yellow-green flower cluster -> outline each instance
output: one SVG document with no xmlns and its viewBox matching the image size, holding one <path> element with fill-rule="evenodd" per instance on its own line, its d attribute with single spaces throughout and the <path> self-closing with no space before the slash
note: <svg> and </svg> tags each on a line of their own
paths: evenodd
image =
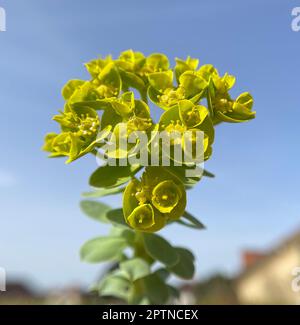
<svg viewBox="0 0 300 325">
<path fill-rule="evenodd" d="M 63 110 L 52 118 L 59 124 L 60 132 L 46 134 L 43 150 L 50 152 L 50 157 L 67 157 L 67 162 L 71 162 L 88 153 L 94 153 L 107 140 L 101 131 L 110 131 L 118 137 L 124 125 L 127 131 L 121 136 L 126 139 L 134 132 L 139 131 L 145 132 L 151 140 L 151 130 L 165 131 L 170 134 L 175 131 L 183 136 L 178 140 L 183 150 L 185 146 L 183 139 L 185 131 L 192 131 L 192 146 L 197 146 L 195 135 L 197 131 L 203 131 L 203 154 L 205 161 L 211 156 L 214 139 L 214 126 L 222 122 L 234 123 L 247 121 L 255 117 L 255 112 L 252 111 L 253 99 L 250 93 L 244 92 L 234 99 L 228 93 L 235 83 L 235 77 L 228 74 L 221 76 L 215 67 L 209 64 L 199 67 L 199 60 L 189 57 L 185 60 L 177 58 L 173 70 L 166 55 L 157 53 L 146 56 L 139 52 L 129 50 L 122 52 L 116 60 L 109 56 L 93 60 L 85 64 L 89 76 L 88 80 L 71 80 L 62 88 L 62 95 L 65 101 Z M 185 187 L 180 178 L 173 177 L 162 167 L 148 167 L 140 181 L 134 178 L 128 185 L 124 194 L 123 206 L 126 222 L 135 229 L 143 231 L 158 231 L 169 221 L 178 219 L 184 211 L 186 203 Z M 163 110 L 158 123 L 154 123 L 147 99 Z M 129 158 L 129 151 L 137 144 L 131 143 L 125 152 L 120 150 L 118 144 L 112 156 L 117 159 Z"/>
</svg>

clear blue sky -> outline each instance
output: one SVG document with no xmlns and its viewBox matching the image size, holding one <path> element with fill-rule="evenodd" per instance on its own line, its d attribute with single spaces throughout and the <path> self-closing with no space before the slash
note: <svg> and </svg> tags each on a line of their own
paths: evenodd
<svg viewBox="0 0 300 325">
<path fill-rule="evenodd" d="M 88 189 L 87 178 L 96 167 L 94 157 L 86 157 L 68 166 L 61 160 L 49 160 L 40 149 L 45 133 L 57 129 L 51 117 L 63 104 L 59 90 L 68 79 L 88 77 L 81 63 L 98 56 L 109 54 L 117 55 L 120 51 L 130 48 L 146 53 L 163 52 L 172 57 L 197 56 L 202 63 L 214 63 L 223 74 L 227 71 L 237 76 L 237 83 L 233 94 L 249 90 L 254 96 L 257 119 L 245 124 L 233 125 L 225 124 L 217 128 L 213 157 L 205 166 L 218 177 L 204 180 L 189 195 L 190 210 L 206 224 L 208 229 L 200 232 L 173 226 L 162 232 L 174 243 L 188 246 L 196 253 L 198 276 L 206 276 L 216 271 L 233 273 L 239 270 L 241 250 L 248 247 L 264 249 L 300 226 L 299 174 L 300 96 L 300 34 L 291 30 L 291 9 L 300 5 L 299 1 L 276 0 L 220 1 L 213 0 L 173 1 L 29 0 L 25 1 L 1 0 L 0 5 L 7 10 L 7 31 L 0 34 L 0 98 L 1 120 L 0 136 L 1 146 L 0 175 L 0 266 L 5 267 L 9 277 L 24 276 L 42 286 L 55 286 L 77 282 L 88 284 L 94 280 L 100 267 L 79 262 L 78 251 L 84 240 L 107 233 L 107 228 L 88 219 L 79 210 L 80 193 Z M 120 197 L 105 200 L 114 206 L 120 205 Z"/>
</svg>

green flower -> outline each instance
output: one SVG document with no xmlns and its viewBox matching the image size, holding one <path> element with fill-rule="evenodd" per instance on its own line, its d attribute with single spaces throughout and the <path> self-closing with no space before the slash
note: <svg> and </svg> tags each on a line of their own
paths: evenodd
<svg viewBox="0 0 300 325">
<path fill-rule="evenodd" d="M 235 77 L 226 73 L 225 75 L 221 77 L 216 69 L 211 65 L 205 65 L 200 68 L 197 73 L 198 73 L 209 83 L 208 92 L 208 101 L 212 111 L 213 115 L 213 121 L 215 125 L 223 121 L 228 122 L 235 123 L 244 122 L 254 118 L 256 113 L 252 111 L 253 103 L 253 99 L 250 93 L 247 92 L 243 93 L 234 100 L 230 97 L 229 90 L 235 85 Z"/>
<path fill-rule="evenodd" d="M 101 129 L 105 128 L 107 125 L 111 125 L 113 129 L 117 124 L 130 122 L 132 124 L 130 128 L 132 127 L 136 130 L 143 130 L 147 129 L 143 126 L 140 128 L 142 121 L 149 122 L 152 124 L 150 114 L 150 109 L 148 105 L 144 101 L 135 99 L 133 92 L 124 92 L 121 97 L 108 99 L 105 103 L 105 108 L 102 116 Z"/>
<path fill-rule="evenodd" d="M 103 113 L 101 123 L 101 129 L 111 127 L 115 139 L 111 138 L 110 142 L 115 145 L 115 150 L 109 151 L 108 156 L 111 158 L 118 158 L 116 159 L 126 158 L 130 152 L 132 152 L 138 143 L 138 136 L 136 143 L 127 143 L 127 151 L 120 148 L 119 138 L 128 142 L 129 137 L 133 132 L 140 131 L 145 132 L 147 136 L 148 136 L 153 127 L 153 123 L 150 114 L 149 106 L 144 102 L 140 100 L 135 100 L 133 92 L 126 92 L 119 98 L 113 98 L 105 103 L 110 106 L 107 106 Z"/>
<path fill-rule="evenodd" d="M 152 54 L 146 57 L 140 52 L 135 52 L 132 50 L 128 50 L 121 53 L 119 57 L 115 62 L 115 63 L 119 70 L 122 79 L 123 85 L 123 90 L 126 91 L 131 87 L 136 88 L 142 95 L 146 92 L 148 85 L 148 81 L 147 77 L 149 73 L 161 71 L 165 71 L 169 69 L 169 61 L 167 57 L 163 54 L 157 53 Z"/>
<path fill-rule="evenodd" d="M 71 104 L 78 102 L 96 100 L 99 96 L 95 88 L 92 84 L 92 83 L 88 81 L 78 80 L 71 80 L 63 87 L 62 92 L 62 94 L 68 105 Z"/>
<path fill-rule="evenodd" d="M 111 104 L 116 113 L 122 117 L 125 118 L 132 114 L 134 110 L 135 106 L 135 102 L 134 93 L 132 92 L 124 92 L 120 98 L 113 99 L 111 102 Z"/>
<path fill-rule="evenodd" d="M 68 156 L 69 158 L 70 159 L 66 162 L 68 163 L 76 159 L 78 156 L 79 149 L 78 140 L 75 135 L 72 134 L 72 132 L 62 132 L 64 133 L 57 134 L 51 133 L 47 135 L 46 134 L 43 150 L 47 151 L 51 153 L 48 157 L 59 157 Z"/>
<path fill-rule="evenodd" d="M 97 137 L 98 131 L 99 133 L 100 120 L 97 113 L 92 109 L 88 107 L 81 107 L 76 109 L 68 107 L 68 110 L 60 114 L 53 117 L 54 120 L 60 124 L 62 133 L 58 134 L 52 133 L 48 134 L 45 138 L 44 150 L 50 152 L 50 157 L 66 156 L 69 157 L 67 163 L 72 161 L 93 150 L 99 140 Z"/>
<path fill-rule="evenodd" d="M 170 135 L 174 132 L 178 132 L 182 135 L 179 142 L 170 144 L 180 144 L 184 150 L 185 146 L 184 135 L 185 131 L 191 131 L 192 138 L 191 140 L 193 145 L 192 149 L 193 157 L 196 150 L 195 146 L 196 144 L 196 131 L 201 131 L 204 133 L 203 144 L 203 149 L 204 159 L 207 160 L 210 156 L 212 152 L 211 147 L 214 141 L 214 129 L 208 110 L 205 106 L 195 104 L 189 100 L 180 100 L 177 105 L 164 112 L 160 118 L 159 127 L 159 131 L 167 131 Z M 172 150 L 171 153 L 172 156 Z"/>
<path fill-rule="evenodd" d="M 54 115 L 53 119 L 60 124 L 62 131 L 69 131 L 73 133 L 78 137 L 87 138 L 91 138 L 95 137 L 97 133 L 99 128 L 100 122 L 97 112 L 92 109 L 88 107 L 80 107 L 76 109 L 72 108 L 66 112 L 62 112 L 58 115 Z"/>
<path fill-rule="evenodd" d="M 134 52 L 134 51 L 130 49 L 121 53 L 119 57 L 116 61 L 117 66 L 122 69 L 129 72 L 137 73 L 145 64 L 146 59 L 144 55 L 140 52 Z"/>
<path fill-rule="evenodd" d="M 185 211 L 186 203 L 186 193 L 183 185 L 180 180 L 168 172 L 162 167 L 147 167 L 142 177 L 141 181 L 134 179 L 128 184 L 124 192 L 123 199 L 123 211 L 126 222 L 134 229 L 146 232 L 154 232 L 159 230 L 165 226 L 168 221 L 179 219 Z"/>
<path fill-rule="evenodd" d="M 108 64 L 107 64 L 99 74 L 98 77 L 93 80 L 92 83 L 98 95 L 98 99 L 101 99 L 113 97 L 117 97 L 119 94 L 122 88 L 122 81 L 118 70 L 114 63 L 113 62 Z"/>
<path fill-rule="evenodd" d="M 218 123 L 223 121 L 226 122 L 235 123 L 244 122 L 255 118 L 256 112 L 252 111 L 253 103 L 253 98 L 251 94 L 247 92 L 241 94 L 234 100 L 227 96 L 221 96 L 217 95 L 216 97 L 212 98 L 212 106 L 215 114 L 214 123 Z"/>
<path fill-rule="evenodd" d="M 159 72 L 153 73 L 148 76 L 150 87 L 149 85 L 148 93 L 149 97 L 153 103 L 162 108 L 166 110 L 178 104 L 179 100 L 188 99 L 195 103 L 199 102 L 199 101 L 204 94 L 204 92 L 207 86 L 207 82 L 203 78 L 192 71 L 187 71 L 181 74 L 179 78 L 179 83 L 178 87 L 173 87 L 173 71 L 169 70 L 164 72 Z"/>
<path fill-rule="evenodd" d="M 110 98 L 118 96 L 121 90 L 122 84 L 120 76 L 118 71 L 114 64 L 115 63 L 110 63 L 105 66 L 93 81 L 71 80 L 64 86 L 62 90 L 62 94 L 68 105 L 80 104 L 85 105 L 89 102 L 93 102 L 110 99 Z"/>
<path fill-rule="evenodd" d="M 169 61 L 167 57 L 163 54 L 158 53 L 154 53 L 146 57 L 140 52 L 135 52 L 131 50 L 128 50 L 121 53 L 119 57 L 116 61 L 117 66 L 125 71 L 133 73 L 137 75 L 142 78 L 146 76 L 150 73 L 162 71 L 165 71 L 169 69 Z"/>
</svg>

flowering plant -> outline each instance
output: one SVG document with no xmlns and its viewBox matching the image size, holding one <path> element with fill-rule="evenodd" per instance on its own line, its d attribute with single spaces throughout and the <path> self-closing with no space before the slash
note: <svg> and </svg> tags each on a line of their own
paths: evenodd
<svg viewBox="0 0 300 325">
<path fill-rule="evenodd" d="M 90 177 L 90 184 L 94 190 L 84 194 L 87 198 L 81 202 L 82 210 L 90 217 L 100 222 L 113 224 L 109 236 L 95 238 L 84 244 L 80 252 L 82 260 L 92 263 L 111 261 L 117 262 L 118 267 L 110 272 L 94 287 L 103 296 L 114 296 L 131 303 L 149 303 L 162 304 L 178 294 L 175 288 L 167 284 L 168 277 L 173 274 L 183 279 L 191 279 L 194 274 L 194 254 L 185 248 L 173 246 L 162 237 L 154 233 L 173 223 L 200 230 L 204 228 L 203 224 L 186 210 L 187 200 L 187 190 L 192 188 L 203 176 L 212 177 L 214 176 L 199 166 L 211 156 L 215 133 L 214 127 L 221 122 L 235 123 L 244 122 L 254 118 L 256 113 L 252 111 L 253 98 L 247 91 L 234 99 L 230 96 L 229 91 L 235 83 L 235 78 L 228 74 L 220 76 L 216 68 L 211 65 L 204 65 L 198 68 L 198 60 L 189 57 L 185 60 L 177 59 L 175 67 L 171 70 L 168 58 L 163 54 L 155 53 L 146 57 L 142 53 L 129 50 L 124 52 L 115 60 L 110 56 L 93 60 L 85 65 L 90 75 L 90 80 L 71 80 L 63 87 L 62 94 L 65 101 L 63 110 L 52 118 L 60 124 L 60 133 L 50 133 L 46 135 L 43 149 L 50 153 L 50 157 L 67 157 L 67 164 L 87 154 L 93 154 L 105 161 Z M 115 210 L 94 199 L 119 193 L 123 194 L 123 207 Z M 150 109 L 148 99 L 156 106 L 155 110 L 163 109 L 159 121 L 156 123 Z M 156 132 L 163 132 L 165 137 L 162 142 L 154 141 Z M 190 148 L 190 159 L 182 161 L 178 159 Z M 196 151 L 201 147 L 199 159 L 194 159 Z M 113 143 L 113 148 L 108 152 L 103 150 Z M 109 159 L 113 159 L 113 164 L 106 164 Z M 165 150 L 164 143 L 168 144 L 168 150 Z M 157 159 L 153 159 L 155 151 Z M 199 173 L 191 173 L 197 169 Z M 198 138 L 200 132 L 200 143 Z"/>
</svg>

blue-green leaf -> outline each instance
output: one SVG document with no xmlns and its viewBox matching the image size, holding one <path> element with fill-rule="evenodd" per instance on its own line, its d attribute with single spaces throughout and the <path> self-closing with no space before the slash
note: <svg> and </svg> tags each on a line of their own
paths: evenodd
<svg viewBox="0 0 300 325">
<path fill-rule="evenodd" d="M 82 196 L 88 198 L 98 198 L 107 196 L 121 193 L 124 191 L 125 187 L 114 187 L 116 188 L 101 189 L 93 191 L 87 192 L 82 193 Z"/>
<path fill-rule="evenodd" d="M 133 282 L 139 279 L 149 275 L 151 271 L 150 272 L 150 267 L 148 263 L 144 260 L 140 258 L 134 258 L 120 263 L 120 269 L 124 271 L 128 274 L 130 280 Z"/>
<path fill-rule="evenodd" d="M 107 188 L 118 187 L 123 184 L 129 181 L 131 178 L 140 168 L 139 166 L 112 166 L 106 165 L 98 168 L 91 176 L 89 182 L 91 186 L 99 188 Z"/>
<path fill-rule="evenodd" d="M 159 261 L 164 264 L 168 266 L 172 266 L 176 264 L 177 263 L 179 258 L 176 249 L 166 240 L 160 236 L 150 233 L 144 233 L 143 236 L 144 236 L 144 240 L 145 248 L 148 254 L 154 259 Z"/>
<path fill-rule="evenodd" d="M 154 273 L 144 278 L 143 281 L 146 295 L 152 303 L 157 304 L 165 304 L 167 301 L 169 297 L 169 289 L 167 285 L 164 282 L 158 275 Z"/>
<path fill-rule="evenodd" d="M 111 296 L 122 299 L 126 301 L 128 300 L 128 297 L 131 286 L 129 281 L 125 278 L 119 275 L 111 274 L 104 278 L 104 279 L 100 285 L 99 292 L 101 296 Z"/>
<path fill-rule="evenodd" d="M 190 227 L 198 229 L 204 229 L 206 228 L 204 224 L 201 222 L 195 217 L 189 213 L 190 212 L 185 211 L 182 217 L 183 218 L 189 221 L 190 223 Z"/>
<path fill-rule="evenodd" d="M 106 223 L 110 221 L 106 218 L 106 213 L 112 208 L 103 203 L 89 200 L 82 200 L 80 204 L 82 211 L 88 216 L 98 221 Z"/>
<path fill-rule="evenodd" d="M 117 259 L 123 251 L 127 245 L 127 240 L 123 237 L 99 237 L 86 242 L 82 247 L 80 253 L 81 259 L 86 262 L 92 263 L 96 263 L 113 260 Z"/>
<path fill-rule="evenodd" d="M 119 209 L 115 209 L 111 210 L 106 213 L 106 218 L 115 225 L 124 227 L 129 228 L 129 227 L 125 221 L 123 213 L 123 211 L 120 207 Z"/>
<path fill-rule="evenodd" d="M 174 274 L 181 278 L 186 279 L 192 279 L 194 275 L 195 270 L 194 261 L 194 257 L 192 253 L 188 250 L 184 248 L 178 247 L 176 248 L 175 248 L 179 257 L 179 261 L 173 266 L 168 269 Z"/>
</svg>

